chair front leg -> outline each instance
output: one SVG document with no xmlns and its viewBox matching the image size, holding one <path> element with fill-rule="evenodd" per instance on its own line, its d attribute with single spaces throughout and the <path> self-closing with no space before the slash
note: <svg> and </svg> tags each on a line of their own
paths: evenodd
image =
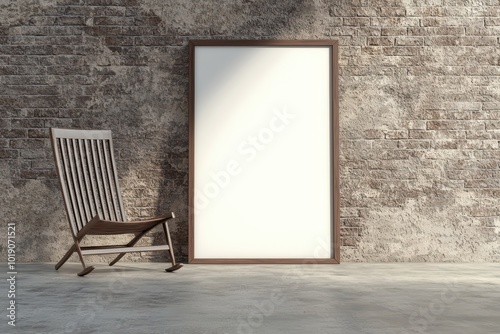
<svg viewBox="0 0 500 334">
<path fill-rule="evenodd" d="M 71 256 L 76 249 L 76 246 L 74 245 L 73 244 L 63 257 L 55 266 L 55 270 L 58 270 Z"/>
<path fill-rule="evenodd" d="M 78 254 L 83 267 L 83 270 L 76 275 L 81 276 L 83 276 L 88 274 L 94 270 L 95 268 L 92 266 L 87 267 L 84 261 L 83 256 L 79 243 L 79 242 L 75 237 L 75 244 L 76 250 Z"/>
</svg>

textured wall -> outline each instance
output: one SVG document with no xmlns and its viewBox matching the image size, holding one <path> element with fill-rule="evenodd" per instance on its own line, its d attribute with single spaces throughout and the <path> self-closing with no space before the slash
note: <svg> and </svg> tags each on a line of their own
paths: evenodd
<svg viewBox="0 0 500 334">
<path fill-rule="evenodd" d="M 187 144 L 188 40 L 193 38 L 292 39 L 336 39 L 340 40 L 341 173 L 342 261 L 500 261 L 500 51 L 500 0 L 395 0 L 293 1 L 237 0 L 233 1 L 89 0 L 0 0 L 0 215 L 3 222 L 17 222 L 19 261 L 54 261 L 61 257 L 71 241 L 56 180 L 48 137 L 48 128 L 53 126 L 75 128 L 109 128 L 113 130 L 119 171 L 128 215 L 132 218 L 173 210 L 179 215 L 173 230 L 177 253 L 187 255 Z M 127 260 L 160 259 L 160 255 L 127 255 Z M 0 237 L 5 240 L 6 229 L 2 229 Z"/>
</svg>

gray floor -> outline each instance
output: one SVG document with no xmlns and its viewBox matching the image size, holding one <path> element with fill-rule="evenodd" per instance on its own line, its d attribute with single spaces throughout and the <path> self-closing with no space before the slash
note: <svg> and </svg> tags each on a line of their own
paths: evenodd
<svg viewBox="0 0 500 334">
<path fill-rule="evenodd" d="M 15 331 L 7 324 L 6 311 L 8 287 L 4 278 L 0 284 L 2 317 L 0 333 L 155 333 L 159 334 L 196 333 L 238 334 L 243 333 L 307 333 L 384 333 L 500 333 L 500 264 L 351 264 L 311 266 L 285 265 L 187 265 L 175 274 L 162 272 L 165 265 L 157 263 L 140 264 L 124 263 L 111 267 L 97 265 L 94 272 L 82 279 L 74 274 L 82 268 L 78 263 L 65 264 L 57 273 L 51 264 L 22 264 L 17 266 L 16 296 L 17 314 Z"/>
</svg>

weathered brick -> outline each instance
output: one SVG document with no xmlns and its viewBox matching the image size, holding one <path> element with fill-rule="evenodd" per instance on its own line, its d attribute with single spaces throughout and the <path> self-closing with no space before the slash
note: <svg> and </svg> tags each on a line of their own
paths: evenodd
<svg viewBox="0 0 500 334">
<path fill-rule="evenodd" d="M 43 148 L 45 144 L 44 140 L 38 139 L 13 139 L 11 140 L 10 141 L 10 147 L 14 149 L 30 149 Z"/>
<path fill-rule="evenodd" d="M 85 26 L 84 30 L 86 34 L 90 35 L 91 36 L 113 36 L 122 34 L 122 27 L 110 26 Z M 123 34 L 127 35 L 125 33 L 125 32 Z"/>
<path fill-rule="evenodd" d="M 480 160 L 464 159 L 450 159 L 446 161 L 447 169 L 469 170 L 470 169 L 474 170 L 479 169 L 488 169 L 486 170 L 498 169 L 499 164 L 497 160 L 492 160 L 484 159 Z"/>
<path fill-rule="evenodd" d="M 16 75 L 18 70 L 18 67 L 16 66 L 0 66 L 0 75 Z"/>
<path fill-rule="evenodd" d="M 424 45 L 429 46 L 457 46 L 461 45 L 461 41 L 460 37 L 456 36 L 434 36 L 430 37 L 425 37 L 424 40 Z"/>
<path fill-rule="evenodd" d="M 52 170 L 40 170 L 33 169 L 29 170 L 25 170 L 21 171 L 21 178 L 26 179 L 32 179 L 49 178 L 53 178 L 57 175 L 56 174 L 55 170 L 51 169 Z"/>
<path fill-rule="evenodd" d="M 398 27 L 394 28 L 390 27 L 385 27 L 381 28 L 381 35 L 384 36 L 403 36 L 408 34 L 408 29 L 410 28 L 402 27 Z"/>
<path fill-rule="evenodd" d="M 408 35 L 413 36 L 428 36 L 447 35 L 460 36 L 465 34 L 466 29 L 471 29 L 471 27 L 457 27 L 446 26 L 442 27 L 408 27 Z"/>
<path fill-rule="evenodd" d="M 31 138 L 48 138 L 49 136 L 49 132 L 47 128 L 43 128 L 45 129 L 29 129 L 28 132 L 28 137 Z"/>
<path fill-rule="evenodd" d="M 495 130 L 500 129 L 500 120 L 486 120 L 485 122 L 486 130 Z"/>
<path fill-rule="evenodd" d="M 364 17 L 345 17 L 343 20 L 343 24 L 346 26 L 369 26 L 370 24 L 370 18 Z"/>
<path fill-rule="evenodd" d="M 164 35 L 163 30 L 158 27 L 154 26 L 125 26 L 127 27 L 122 27 L 122 35 L 139 36 L 153 36 Z M 335 31 L 335 28 L 331 30 Z"/>
<path fill-rule="evenodd" d="M 134 16 L 134 15 L 130 15 L 130 12 L 132 8 L 137 8 L 135 7 L 113 6 L 106 6 L 104 7 L 94 7 L 94 16 Z M 134 11 L 135 15 L 136 15 L 137 15 L 137 11 Z"/>
<path fill-rule="evenodd" d="M 500 111 L 500 102 L 483 102 L 482 105 L 482 109 L 485 110 L 495 110 Z"/>
<path fill-rule="evenodd" d="M 372 148 L 375 149 L 385 149 L 383 150 L 390 149 L 396 149 L 399 147 L 397 141 L 389 140 L 384 140 L 386 139 L 382 140 L 374 140 L 372 144 Z"/>
<path fill-rule="evenodd" d="M 456 111 L 436 110 L 426 110 L 423 117 L 428 120 L 470 120 L 472 117 L 472 112 L 470 111 Z"/>
<path fill-rule="evenodd" d="M 23 149 L 21 150 L 20 151 L 20 155 L 22 158 L 29 159 L 43 159 L 47 158 L 45 150 L 41 149 Z"/>
<path fill-rule="evenodd" d="M 178 42 L 176 38 L 172 36 L 144 36 L 140 37 L 135 37 L 134 41 L 136 46 L 142 46 L 140 45 L 149 46 L 159 46 L 174 45 Z"/>
<path fill-rule="evenodd" d="M 422 25 L 423 27 L 436 26 L 462 26 L 466 27 L 475 26 L 485 26 L 485 21 L 483 18 L 475 17 L 426 17 L 421 19 Z"/>
<path fill-rule="evenodd" d="M 473 16 L 486 17 L 492 17 L 496 18 L 500 17 L 500 4 L 495 5 L 497 6 L 478 6 L 472 7 L 472 14 Z"/>
<path fill-rule="evenodd" d="M 481 121 L 455 121 L 449 120 L 451 121 L 427 121 L 427 129 L 430 130 L 485 130 L 485 122 Z"/>
<path fill-rule="evenodd" d="M 477 37 L 479 36 L 470 37 L 466 36 L 468 37 L 461 37 L 460 40 L 460 45 L 467 46 L 494 46 L 498 44 L 498 38 L 495 36 L 483 36 Z"/>
<path fill-rule="evenodd" d="M 419 54 L 419 52 L 418 48 L 414 47 L 402 47 L 398 46 L 396 47 L 383 47 L 382 52 L 384 55 L 391 56 L 415 56 Z"/>
<path fill-rule="evenodd" d="M 56 11 L 56 15 L 61 16 L 77 16 L 75 17 L 83 16 L 83 17 L 91 15 L 92 11 L 92 8 L 87 6 L 83 6 L 82 2 L 80 6 L 76 5 L 78 4 L 67 6 L 62 6 L 56 7 L 57 13 Z"/>
<path fill-rule="evenodd" d="M 51 117 L 70 118 L 80 118 L 84 115 L 87 110 L 83 108 L 73 108 L 69 109 L 65 108 L 59 108 L 58 111 L 58 115 L 48 116 L 46 117 Z M 91 100 L 89 99 L 86 101 L 88 102 Z"/>
<path fill-rule="evenodd" d="M 476 179 L 474 180 L 465 180 L 465 187 L 468 188 L 500 188 L 500 180 L 498 179 Z"/>
<path fill-rule="evenodd" d="M 424 16 L 424 17 L 443 16 L 446 14 L 446 9 L 445 7 L 437 6 L 421 6 L 415 7 L 411 6 L 406 8 L 406 15 L 411 17 L 415 16 L 419 17 Z"/>
<path fill-rule="evenodd" d="M 500 26 L 500 18 L 498 17 L 488 17 L 484 19 L 485 25 L 486 26 Z"/>
<path fill-rule="evenodd" d="M 472 130 L 474 131 L 467 131 L 466 134 L 466 138 L 469 139 L 495 139 L 499 140 L 500 138 L 500 131 L 486 131 L 482 130 L 476 131 Z"/>
<path fill-rule="evenodd" d="M 381 7 L 380 10 L 379 16 L 384 17 L 402 17 L 406 16 L 407 9 L 403 7 Z"/>
<path fill-rule="evenodd" d="M 419 26 L 421 21 L 417 18 L 403 17 L 388 17 L 386 18 L 371 18 L 371 25 L 373 26 L 390 27 L 410 27 Z"/>
<path fill-rule="evenodd" d="M 494 207 L 488 207 L 476 206 L 468 209 L 468 215 L 472 217 L 487 217 L 498 216 L 500 215 L 500 211 L 498 208 Z"/>
<path fill-rule="evenodd" d="M 40 119 L 12 119 L 11 121 L 11 125 L 12 129 L 18 129 L 18 128 L 22 129 L 29 128 L 39 128 L 44 127 L 44 121 Z"/>
<path fill-rule="evenodd" d="M 447 139 L 445 138 L 454 139 L 466 139 L 466 131 L 440 130 L 435 131 L 419 130 L 409 130 L 409 138 L 414 139 Z"/>
<path fill-rule="evenodd" d="M 106 45 L 117 45 L 115 46 L 122 45 L 120 46 L 134 45 L 134 38 L 129 36 L 107 36 L 106 38 L 105 36 L 105 41 Z"/>
<path fill-rule="evenodd" d="M 500 35 L 500 26 L 488 26 L 484 27 L 466 27 L 465 33 L 466 35 L 479 36 L 496 36 Z"/>
<path fill-rule="evenodd" d="M 115 16 L 106 16 L 104 17 L 94 17 L 93 20 L 93 24 L 96 26 L 131 26 L 137 23 L 133 17 Z"/>
<path fill-rule="evenodd" d="M 83 25 L 85 24 L 85 20 L 84 16 L 60 16 L 62 17 L 57 17 L 55 21 L 55 25 L 74 26 Z"/>
<path fill-rule="evenodd" d="M 368 37 L 367 42 L 368 45 L 373 46 L 385 46 L 394 45 L 394 38 L 390 37 Z"/>
<path fill-rule="evenodd" d="M 33 161 L 32 164 L 31 163 L 33 169 L 47 169 L 45 170 L 53 169 L 54 167 L 54 163 L 53 159 L 50 159 L 46 160 L 41 160 Z"/>
<path fill-rule="evenodd" d="M 396 45 L 401 46 L 420 46 L 424 44 L 424 39 L 420 37 L 396 37 Z"/>
<path fill-rule="evenodd" d="M 90 71 L 90 69 L 86 66 L 48 66 L 47 69 L 47 74 L 50 75 L 88 75 Z"/>
<path fill-rule="evenodd" d="M 371 129 L 369 130 L 365 130 L 363 133 L 363 137 L 367 139 L 380 139 L 385 138 L 385 134 L 383 130 Z"/>
<path fill-rule="evenodd" d="M 385 133 L 385 138 L 388 139 L 404 139 L 408 138 L 408 130 L 386 130 Z"/>
<path fill-rule="evenodd" d="M 28 75 L 43 75 L 47 74 L 47 71 L 45 67 L 39 66 L 18 66 L 17 69 L 17 75 L 23 75 L 21 76 Z"/>
<path fill-rule="evenodd" d="M 460 141 L 451 139 L 439 139 L 432 142 L 432 148 L 437 149 L 446 149 L 444 150 L 451 149 L 458 149 L 460 146 Z"/>
<path fill-rule="evenodd" d="M 449 170 L 446 172 L 448 178 L 456 180 L 479 179 L 488 179 L 495 178 L 499 176 L 499 172 L 494 170 L 475 169 L 471 169 L 467 170 Z"/>
<path fill-rule="evenodd" d="M 34 16 L 29 19 L 29 23 L 30 25 L 39 26 L 51 26 L 55 24 L 57 19 L 54 12 L 54 16 Z M 51 8 L 55 9 L 54 7 L 50 7 L 45 10 L 49 13 Z"/>
<path fill-rule="evenodd" d="M 25 129 L 2 129 L 0 132 L 0 137 L 7 138 L 26 138 L 27 136 L 27 130 Z"/>
<path fill-rule="evenodd" d="M 340 143 L 341 148 L 348 149 L 359 149 L 357 150 L 366 149 L 371 149 L 372 147 L 372 142 L 368 140 L 345 140 Z"/>
<path fill-rule="evenodd" d="M 430 148 L 430 143 L 432 143 L 428 140 L 400 140 L 396 143 L 398 143 L 398 148 L 403 149 L 426 149 Z"/>
<path fill-rule="evenodd" d="M 138 26 L 158 26 L 160 25 L 162 21 L 160 17 L 156 16 L 137 16 L 139 17 L 135 17 L 134 24 Z M 363 24 L 358 24 L 361 25 Z"/>
<path fill-rule="evenodd" d="M 18 152 L 17 150 L 1 149 L 0 150 L 0 159 L 14 159 L 18 157 Z"/>
<path fill-rule="evenodd" d="M 22 46 L 20 47 L 23 51 L 24 54 L 31 55 L 52 55 L 54 52 L 54 47 L 50 45 L 32 45 L 28 46 Z"/>
<path fill-rule="evenodd" d="M 347 232 L 350 233 L 355 233 L 356 235 L 360 232 L 356 229 L 351 229 L 354 227 L 361 227 L 361 225 L 362 221 L 360 219 L 352 218 L 343 218 L 341 212 L 341 217 L 342 217 L 341 221 L 341 226 L 344 227 L 349 227 L 349 229 L 344 229 L 347 231 L 349 230 L 354 232 Z"/>
</svg>

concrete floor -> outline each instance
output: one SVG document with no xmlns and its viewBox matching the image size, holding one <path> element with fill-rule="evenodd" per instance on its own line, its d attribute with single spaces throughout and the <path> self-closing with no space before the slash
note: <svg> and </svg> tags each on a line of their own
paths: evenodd
<svg viewBox="0 0 500 334">
<path fill-rule="evenodd" d="M 16 285 L 17 318 L 15 331 L 7 325 L 6 310 L 6 293 L 8 289 L 5 278 L 0 283 L 1 308 L 4 314 L 0 325 L 0 333 L 128 333 L 171 334 L 175 333 L 202 334 L 281 333 L 285 334 L 334 333 L 344 334 L 375 333 L 461 333 L 500 333 L 500 264 L 363 264 L 345 263 L 338 265 L 305 266 L 289 265 L 187 265 L 176 273 L 164 273 L 166 265 L 158 263 L 122 263 L 115 266 L 97 265 L 93 273 L 83 278 L 75 276 L 81 265 L 67 262 L 59 271 L 55 271 L 52 264 L 19 264 Z"/>
</svg>

